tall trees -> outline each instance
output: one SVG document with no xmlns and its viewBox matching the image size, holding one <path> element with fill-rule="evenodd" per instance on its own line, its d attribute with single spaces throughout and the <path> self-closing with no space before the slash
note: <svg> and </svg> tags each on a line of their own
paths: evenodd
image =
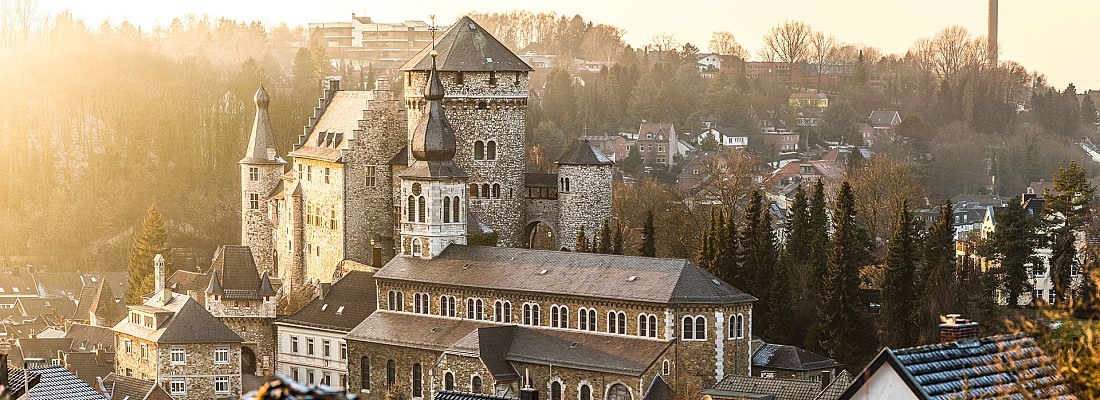
<svg viewBox="0 0 1100 400">
<path fill-rule="evenodd" d="M 916 282 L 916 272 L 920 258 L 920 253 L 917 242 L 919 231 L 918 223 L 912 217 L 906 201 L 896 212 L 893 234 L 888 246 L 884 282 L 882 289 L 882 307 L 880 319 L 880 336 L 884 345 L 893 348 L 903 348 L 917 345 L 920 328 L 917 312 L 919 304 Z"/>
<path fill-rule="evenodd" d="M 923 342 L 934 341 L 938 332 L 936 328 L 939 317 L 951 311 L 956 305 L 956 266 L 954 242 L 954 213 L 952 205 L 948 199 L 940 206 L 938 215 L 930 227 L 924 239 L 923 254 L 923 262 L 917 278 L 920 292 L 918 294 L 922 308 L 919 321 L 922 332 Z"/>
<path fill-rule="evenodd" d="M 577 234 L 575 240 L 575 247 L 574 251 L 580 253 L 586 253 L 590 251 L 589 246 L 589 240 L 586 234 L 583 226 L 578 229 Z"/>
<path fill-rule="evenodd" d="M 804 61 L 810 56 L 810 43 L 813 31 L 810 26 L 800 21 L 788 20 L 771 28 L 764 37 L 764 46 L 760 51 L 761 58 L 765 60 L 782 62 L 788 64 L 790 71 L 794 71 L 794 65 Z"/>
<path fill-rule="evenodd" d="M 820 295 L 824 286 L 824 277 L 827 273 L 830 247 L 829 226 L 829 217 L 826 205 L 824 182 L 819 179 L 814 185 L 814 191 L 809 206 L 809 224 L 807 231 L 810 238 L 810 248 L 808 260 L 810 265 L 809 290 L 809 296 L 815 305 L 820 301 Z"/>
<path fill-rule="evenodd" d="M 786 241 L 781 254 L 780 263 L 792 286 L 791 290 L 792 334 L 790 338 L 792 343 L 803 343 L 805 334 L 814 316 L 816 303 L 811 295 L 818 289 L 811 286 L 815 283 L 812 256 L 814 238 L 809 207 L 809 201 L 805 190 L 801 184 L 796 189 L 794 199 L 788 211 Z"/>
<path fill-rule="evenodd" d="M 1043 217 L 1049 229 L 1050 239 L 1053 243 L 1050 274 L 1057 294 L 1063 301 L 1071 296 L 1071 270 L 1077 266 L 1076 235 L 1085 225 L 1092 213 L 1092 203 L 1096 188 L 1088 183 L 1085 170 L 1072 161 L 1068 167 L 1059 166 L 1053 178 L 1054 190 L 1045 189 Z"/>
<path fill-rule="evenodd" d="M 745 61 L 748 57 L 748 51 L 737 42 L 733 34 L 727 31 L 717 31 L 712 33 L 708 48 L 710 51 L 721 55 L 726 55 L 735 56 Z"/>
<path fill-rule="evenodd" d="M 1006 296 L 1008 306 L 1017 307 L 1021 296 L 1031 296 L 1031 289 L 1029 265 L 1041 265 L 1042 261 L 1035 254 L 1040 238 L 1036 232 L 1036 223 L 1023 208 L 1018 199 L 1011 201 L 994 215 L 996 229 L 992 234 L 985 252 L 988 256 L 999 264 L 992 272 L 997 278 L 997 289 Z"/>
<path fill-rule="evenodd" d="M 642 256 L 649 257 L 656 257 L 656 237 L 654 223 L 654 216 L 652 211 L 647 211 L 645 221 L 643 227 L 643 237 L 642 244 L 639 250 Z"/>
<path fill-rule="evenodd" d="M 612 234 L 609 220 L 605 219 L 598 234 L 599 243 L 595 252 L 605 254 L 613 254 L 612 249 Z"/>
<path fill-rule="evenodd" d="M 866 231 L 858 224 L 856 217 L 856 204 L 849 183 L 845 181 L 840 187 L 833 212 L 833 225 L 834 233 L 829 258 L 829 266 L 824 277 L 824 287 L 818 307 L 820 318 L 820 324 L 817 329 L 820 347 L 831 357 L 846 365 L 859 365 L 867 348 L 874 348 L 867 345 L 871 338 L 861 309 L 859 292 L 860 278 L 860 270 L 870 261 L 869 242 Z"/>
<path fill-rule="evenodd" d="M 128 271 L 128 288 L 124 298 L 126 302 L 132 304 L 140 304 L 142 296 L 154 290 L 154 258 L 158 253 L 166 258 L 170 257 L 167 241 L 168 235 L 164 220 L 157 211 L 155 205 L 151 205 L 147 211 L 142 223 L 141 231 L 135 234 L 133 244 L 129 254 Z M 170 275 L 172 271 L 165 271 L 166 275 Z"/>
</svg>

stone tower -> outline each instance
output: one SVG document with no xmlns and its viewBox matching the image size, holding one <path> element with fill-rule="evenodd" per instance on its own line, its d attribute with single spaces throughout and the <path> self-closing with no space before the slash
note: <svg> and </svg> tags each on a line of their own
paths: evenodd
<svg viewBox="0 0 1100 400">
<path fill-rule="evenodd" d="M 558 166 L 558 198 L 560 213 L 558 244 L 560 248 L 575 250 L 577 233 L 582 227 L 590 240 L 611 215 L 612 181 L 614 163 L 599 150 L 594 148 L 586 139 L 575 145 L 556 162 Z"/>
<path fill-rule="evenodd" d="M 434 61 L 436 54 L 432 51 L 433 63 L 423 93 L 425 108 L 411 130 L 410 151 L 413 161 L 410 166 L 399 174 L 401 181 L 401 236 L 402 254 L 430 259 L 439 254 L 451 243 L 466 244 L 466 209 L 465 205 L 467 174 L 453 162 L 456 152 L 455 132 L 448 120 L 443 107 L 445 92 Z"/>
<path fill-rule="evenodd" d="M 468 204 L 470 212 L 499 235 L 499 245 L 517 247 L 523 245 L 524 213 L 516 211 L 524 209 L 525 130 L 528 93 L 528 72 L 532 70 L 529 66 L 469 17 L 462 17 L 435 42 L 437 57 L 430 57 L 430 49 L 425 49 L 402 67 L 406 84 L 405 97 L 411 142 L 416 124 L 428 110 L 427 101 L 415 88 L 426 87 L 433 64 L 437 63 L 438 77 L 448 94 L 443 103 L 455 133 L 457 146 L 454 163 L 469 174 Z"/>
<path fill-rule="evenodd" d="M 256 265 L 264 272 L 276 274 L 274 259 L 273 224 L 269 215 L 268 197 L 279 184 L 285 162 L 277 153 L 274 135 L 268 112 L 270 98 L 262 83 L 254 96 L 256 111 L 254 122 L 244 157 L 240 160 L 241 172 L 241 244 L 250 247 L 254 256 Z"/>
</svg>

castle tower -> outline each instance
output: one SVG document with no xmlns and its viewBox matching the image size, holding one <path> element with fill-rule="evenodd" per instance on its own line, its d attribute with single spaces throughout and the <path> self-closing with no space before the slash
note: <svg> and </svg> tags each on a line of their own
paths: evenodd
<svg viewBox="0 0 1100 400">
<path fill-rule="evenodd" d="M 428 110 L 426 100 L 414 89 L 426 86 L 433 63 L 437 63 L 438 77 L 449 95 L 442 101 L 455 132 L 457 148 L 454 163 L 469 174 L 468 204 L 470 211 L 499 235 L 499 245 L 517 247 L 523 244 L 523 231 L 525 227 L 524 206 L 525 138 L 529 66 L 469 17 L 463 17 L 450 27 L 434 44 L 438 51 L 436 59 L 431 57 L 427 48 L 403 66 L 406 89 L 405 97 L 411 144 L 416 124 Z"/>
<path fill-rule="evenodd" d="M 456 135 L 444 111 L 443 103 L 445 92 L 434 61 L 436 54 L 432 51 L 433 60 L 427 83 L 423 92 L 424 108 L 411 131 L 410 152 L 414 161 L 408 168 L 400 173 L 401 183 L 401 247 L 403 255 L 430 259 L 438 255 L 451 243 L 466 244 L 466 184 L 468 175 L 453 162 L 456 152 Z"/>
<path fill-rule="evenodd" d="M 593 147 L 586 139 L 575 145 L 556 162 L 558 166 L 558 198 L 560 211 L 559 232 L 557 236 L 559 248 L 574 250 L 578 231 L 583 227 L 590 240 L 595 236 L 605 220 L 609 219 L 611 215 L 612 181 L 614 163 L 599 150 Z"/>
<path fill-rule="evenodd" d="M 273 274 L 277 271 L 274 262 L 273 224 L 271 220 L 268 199 L 279 183 L 285 161 L 279 157 L 276 149 L 274 134 L 268 112 L 270 97 L 261 83 L 254 97 L 256 112 L 253 126 L 244 157 L 240 160 L 241 172 L 241 244 L 251 247 L 256 263 L 262 271 Z"/>
</svg>

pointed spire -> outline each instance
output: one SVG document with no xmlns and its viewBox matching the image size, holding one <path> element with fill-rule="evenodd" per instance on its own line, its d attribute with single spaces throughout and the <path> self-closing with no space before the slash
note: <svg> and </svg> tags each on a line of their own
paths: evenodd
<svg viewBox="0 0 1100 400">
<path fill-rule="evenodd" d="M 239 162 L 243 164 L 282 164 L 286 163 L 278 155 L 275 143 L 274 132 L 268 111 L 270 96 L 261 83 L 253 98 L 256 108 L 255 118 L 244 158 Z"/>
<path fill-rule="evenodd" d="M 454 130 L 447 119 L 441 102 L 445 96 L 445 90 L 438 76 L 438 72 L 434 66 L 429 74 L 424 91 L 424 97 L 427 101 L 427 112 L 422 115 L 413 133 L 412 142 L 412 154 L 415 159 L 421 161 L 452 161 L 456 151 L 457 145 Z"/>
<path fill-rule="evenodd" d="M 211 269 L 210 281 L 205 293 L 215 295 L 220 295 L 224 294 L 220 284 L 216 269 Z"/>
<path fill-rule="evenodd" d="M 260 287 L 258 294 L 261 296 L 273 296 L 276 294 L 271 284 L 269 275 L 266 271 L 262 275 Z"/>
</svg>

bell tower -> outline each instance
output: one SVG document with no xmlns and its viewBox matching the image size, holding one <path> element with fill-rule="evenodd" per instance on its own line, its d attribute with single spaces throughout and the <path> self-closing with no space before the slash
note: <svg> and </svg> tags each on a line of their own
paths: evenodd
<svg viewBox="0 0 1100 400">
<path fill-rule="evenodd" d="M 273 129 L 270 120 L 268 109 L 270 98 L 262 83 L 254 96 L 256 111 L 254 122 L 244 157 L 240 160 L 241 172 L 241 244 L 250 247 L 256 264 L 261 271 L 276 275 L 275 259 L 274 228 L 268 197 L 280 182 L 285 162 L 277 153 Z"/>
</svg>

